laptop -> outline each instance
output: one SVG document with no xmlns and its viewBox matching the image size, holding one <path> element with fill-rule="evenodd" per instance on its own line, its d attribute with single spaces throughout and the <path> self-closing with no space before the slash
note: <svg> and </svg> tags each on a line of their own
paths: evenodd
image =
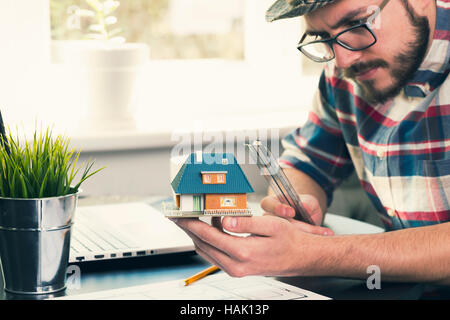
<svg viewBox="0 0 450 320">
<path fill-rule="evenodd" d="M 72 228 L 69 263 L 75 263 L 89 261 L 135 257 L 170 253 L 194 251 L 194 245 L 190 237 L 174 223 L 165 217 L 159 208 L 162 201 L 152 203 L 142 202 L 135 202 L 88 206 L 79 206 L 76 211 Z"/>
</svg>

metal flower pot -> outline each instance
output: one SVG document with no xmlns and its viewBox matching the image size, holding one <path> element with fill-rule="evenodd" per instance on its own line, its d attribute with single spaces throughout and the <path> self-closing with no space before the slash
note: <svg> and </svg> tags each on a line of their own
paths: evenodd
<svg viewBox="0 0 450 320">
<path fill-rule="evenodd" d="M 66 286 L 66 272 L 70 249 L 70 235 L 79 192 L 70 195 L 55 197 L 31 199 L 0 198 L 0 258 L 3 271 L 5 291 L 18 294 L 46 294 L 64 290 Z"/>
</svg>

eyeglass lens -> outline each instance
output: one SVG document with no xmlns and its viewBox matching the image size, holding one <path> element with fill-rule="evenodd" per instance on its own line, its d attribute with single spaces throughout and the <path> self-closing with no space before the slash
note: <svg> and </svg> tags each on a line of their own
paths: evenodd
<svg viewBox="0 0 450 320">
<path fill-rule="evenodd" d="M 353 50 L 361 50 L 370 46 L 376 41 L 372 33 L 364 25 L 346 31 L 338 35 L 336 42 L 348 49 Z M 301 51 L 310 58 L 317 61 L 326 61 L 334 58 L 334 54 L 333 50 L 330 45 L 326 42 L 316 42 L 308 43 L 309 41 L 313 41 L 317 40 L 316 37 L 311 38 L 307 36 L 306 39 L 302 42 L 307 43 L 303 46 L 301 46 Z"/>
</svg>

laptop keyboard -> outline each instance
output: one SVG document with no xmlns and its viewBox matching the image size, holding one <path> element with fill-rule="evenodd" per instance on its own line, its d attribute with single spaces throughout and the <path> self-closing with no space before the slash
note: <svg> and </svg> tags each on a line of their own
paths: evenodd
<svg viewBox="0 0 450 320">
<path fill-rule="evenodd" d="M 135 248 L 136 244 L 130 239 L 118 232 L 113 233 L 107 230 L 101 225 L 90 219 L 80 212 L 77 212 L 77 219 L 72 229 L 71 242 L 71 248 L 74 252 L 79 253 L 88 251 L 92 252 L 101 251 L 106 251 L 120 249 L 128 249 Z"/>
</svg>

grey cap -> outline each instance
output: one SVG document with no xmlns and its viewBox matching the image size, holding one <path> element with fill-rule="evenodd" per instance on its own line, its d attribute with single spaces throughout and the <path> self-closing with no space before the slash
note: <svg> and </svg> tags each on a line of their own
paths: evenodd
<svg viewBox="0 0 450 320">
<path fill-rule="evenodd" d="M 336 0 L 278 0 L 266 11 L 266 21 L 271 22 L 277 20 L 282 19 L 300 16 L 306 14 L 324 6 Z"/>
</svg>

